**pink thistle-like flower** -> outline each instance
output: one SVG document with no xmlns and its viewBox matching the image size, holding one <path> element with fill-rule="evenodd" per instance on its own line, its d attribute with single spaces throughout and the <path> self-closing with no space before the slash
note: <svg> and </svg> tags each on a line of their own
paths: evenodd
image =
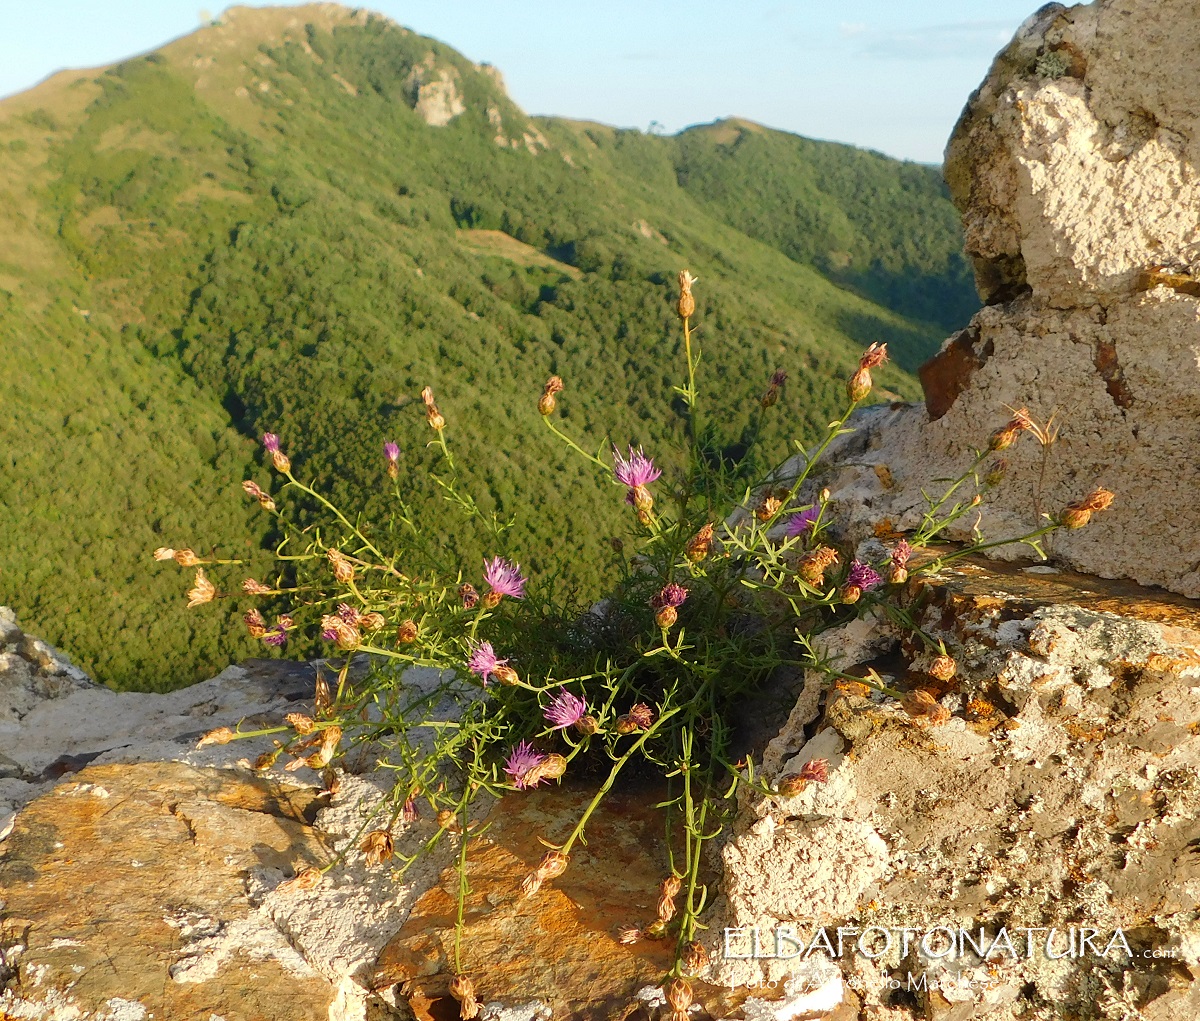
<svg viewBox="0 0 1200 1021">
<path fill-rule="evenodd" d="M 473 646 L 467 664 L 469 671 L 479 677 L 484 685 L 488 684 L 489 678 L 496 675 L 497 668 L 507 665 L 508 660 L 498 658 L 491 643 L 484 640 Z"/>
<path fill-rule="evenodd" d="M 357 625 L 361 619 L 361 615 L 356 608 L 348 604 L 343 603 L 338 605 L 337 615 L 346 623 L 352 625 Z"/>
<path fill-rule="evenodd" d="M 400 453 L 400 447 L 394 442 L 387 442 L 384 446 L 384 451 L 386 459 L 390 462 L 394 463 L 398 461 Z"/>
<path fill-rule="evenodd" d="M 799 776 L 806 781 L 811 781 L 823 783 L 828 781 L 829 769 L 828 759 L 820 758 L 811 760 L 804 765 L 800 771 Z"/>
<path fill-rule="evenodd" d="M 686 601 L 688 594 L 687 589 L 675 583 L 670 583 L 650 598 L 650 607 L 660 609 L 665 607 L 678 608 Z"/>
<path fill-rule="evenodd" d="M 265 644 L 277 647 L 282 647 L 286 646 L 288 639 L 285 626 L 281 623 L 274 626 L 262 639 Z"/>
<path fill-rule="evenodd" d="M 788 521 L 785 530 L 785 536 L 790 537 L 797 537 L 811 533 L 820 515 L 820 509 L 814 506 L 791 516 Z"/>
<path fill-rule="evenodd" d="M 617 480 L 631 490 L 628 502 L 632 502 L 632 491 L 658 479 L 662 472 L 654 466 L 652 459 L 646 457 L 641 447 L 635 452 L 631 445 L 628 449 L 629 459 L 622 458 L 615 445 L 613 449 L 614 465 L 613 472 Z"/>
<path fill-rule="evenodd" d="M 906 567 L 914 552 L 910 544 L 905 540 L 900 540 L 892 551 L 890 561 L 895 567 L 902 568 Z"/>
<path fill-rule="evenodd" d="M 403 805 L 401 812 L 401 817 L 405 823 L 414 823 L 419 816 L 415 795 L 406 800 Z"/>
<path fill-rule="evenodd" d="M 872 567 L 856 559 L 851 564 L 845 586 L 857 588 L 863 593 L 868 592 L 882 584 L 882 578 Z"/>
<path fill-rule="evenodd" d="M 503 558 L 495 557 L 489 562 L 485 560 L 485 568 L 484 577 L 492 592 L 502 596 L 506 595 L 519 599 L 524 598 L 526 581 L 520 573 L 520 565 L 511 563 Z"/>
<path fill-rule="evenodd" d="M 265 449 L 269 452 L 273 454 L 280 450 L 280 444 L 278 435 L 273 433 L 268 432 L 263 435 L 262 442 Z"/>
<path fill-rule="evenodd" d="M 544 778 L 538 773 L 538 768 L 546 758 L 544 754 L 536 751 L 528 741 L 522 741 L 513 748 L 504 766 L 504 771 L 510 776 L 515 787 L 519 789 L 535 786 Z"/>
<path fill-rule="evenodd" d="M 586 700 L 571 693 L 564 687 L 559 695 L 555 697 L 543 711 L 544 717 L 553 725 L 553 729 L 564 729 L 572 726 L 579 722 L 587 712 Z"/>
</svg>

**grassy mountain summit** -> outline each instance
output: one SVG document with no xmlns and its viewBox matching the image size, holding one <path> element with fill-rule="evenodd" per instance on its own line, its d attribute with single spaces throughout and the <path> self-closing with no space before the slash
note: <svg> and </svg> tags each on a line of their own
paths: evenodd
<svg viewBox="0 0 1200 1021">
<path fill-rule="evenodd" d="M 258 650 L 238 635 L 236 599 L 224 616 L 184 609 L 185 576 L 148 558 L 154 547 L 217 543 L 220 556 L 251 555 L 270 539 L 270 520 L 247 509 L 241 479 L 269 480 L 256 437 L 277 431 L 300 469 L 346 505 L 380 507 L 387 498 L 380 447 L 396 439 L 409 466 L 432 457 L 417 392 L 434 386 L 459 460 L 490 513 L 525 512 L 511 534 L 511 551 L 535 572 L 551 569 L 546 550 L 573 551 L 557 581 L 591 595 L 604 576 L 600 544 L 624 509 L 565 458 L 537 420 L 536 397 L 549 373 L 565 378 L 564 425 L 597 447 L 605 437 L 654 450 L 681 421 L 671 393 L 678 341 L 672 313 L 674 277 L 685 265 L 697 275 L 706 386 L 734 404 L 752 402 L 776 368 L 791 374 L 780 413 L 767 424 L 774 453 L 828 421 L 854 358 L 871 341 L 889 341 L 897 364 L 878 378 L 896 395 L 915 396 L 911 371 L 975 302 L 960 261 L 957 219 L 933 170 L 738 122 L 662 137 L 586 123 L 528 116 L 507 97 L 497 72 L 379 16 L 330 5 L 233 10 L 216 23 L 149 54 L 99 71 L 64 72 L 0 105 L 0 317 L 2 485 L 0 599 L 100 678 L 123 687 L 174 687 Z M 412 493 L 414 511 L 439 524 L 469 575 L 486 552 L 437 494 Z"/>
</svg>

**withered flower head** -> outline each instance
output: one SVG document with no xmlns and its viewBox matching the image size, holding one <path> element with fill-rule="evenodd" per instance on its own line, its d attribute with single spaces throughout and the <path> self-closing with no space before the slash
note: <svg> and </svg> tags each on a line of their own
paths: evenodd
<svg viewBox="0 0 1200 1021">
<path fill-rule="evenodd" d="M 257 639 L 262 639 L 267 632 L 266 622 L 262 615 L 256 608 L 252 608 L 244 614 L 243 619 L 246 625 L 250 637 Z"/>
<path fill-rule="evenodd" d="M 989 449 L 993 451 L 1000 451 L 1010 448 L 1021 432 L 1029 430 L 1033 424 L 1026 408 L 1021 408 L 1015 412 L 1012 419 L 1003 427 L 995 432 L 989 440 Z"/>
<path fill-rule="evenodd" d="M 703 561 L 710 552 L 714 536 L 714 527 L 712 523 L 706 523 L 688 543 L 686 549 L 686 554 L 689 560 L 696 562 Z"/>
<path fill-rule="evenodd" d="M 386 830 L 373 830 L 366 835 L 360 846 L 360 850 L 364 855 L 368 867 L 378 866 L 392 855 L 394 849 L 392 835 Z"/>
<path fill-rule="evenodd" d="M 228 727 L 221 727 L 210 731 L 203 735 L 197 745 L 197 749 L 213 744 L 220 745 L 228 744 L 236 738 L 235 732 Z"/>
<path fill-rule="evenodd" d="M 856 403 L 868 396 L 873 387 L 871 369 L 876 368 L 884 363 L 887 359 L 886 344 L 881 345 L 874 343 L 863 353 L 860 359 L 858 368 L 847 384 L 847 393 L 850 400 Z"/>
<path fill-rule="evenodd" d="M 285 895 L 310 890 L 320 884 L 323 878 L 321 870 L 311 867 L 306 867 L 297 872 L 295 877 L 280 884 L 276 888 L 276 892 Z"/>
<path fill-rule="evenodd" d="M 644 730 L 652 726 L 655 714 L 653 710 L 647 705 L 643 703 L 638 703 L 631 707 L 628 715 L 638 728 Z"/>
<path fill-rule="evenodd" d="M 465 609 L 472 609 L 478 602 L 479 597 L 476 589 L 469 583 L 465 583 L 460 585 L 457 591 Z"/>
<path fill-rule="evenodd" d="M 372 611 L 362 615 L 359 622 L 360 628 L 365 631 L 378 631 L 386 625 L 386 620 L 382 614 L 376 611 Z"/>
<path fill-rule="evenodd" d="M 667 1003 L 674 1012 L 681 1012 L 686 1014 L 693 1001 L 693 991 L 688 981 L 680 976 L 670 981 L 663 989 Z"/>
<path fill-rule="evenodd" d="M 829 768 L 829 763 L 827 759 L 823 758 L 811 759 L 803 766 L 799 775 L 806 780 L 814 782 L 823 783 L 828 782 Z"/>
<path fill-rule="evenodd" d="M 480 1009 L 475 996 L 475 988 L 470 978 L 462 974 L 456 974 L 450 985 L 450 993 L 460 1004 L 459 1014 L 461 1021 L 470 1021 L 479 1015 Z"/>
<path fill-rule="evenodd" d="M 777 370 L 772 376 L 767 389 L 760 398 L 760 405 L 765 411 L 777 403 L 780 389 L 786 381 L 787 377 L 787 373 L 781 370 Z"/>
<path fill-rule="evenodd" d="M 944 707 L 927 691 L 923 689 L 916 689 L 906 694 L 901 704 L 906 713 L 915 718 L 926 717 L 932 724 L 941 724 L 950 719 L 950 712 Z"/>
<path fill-rule="evenodd" d="M 399 625 L 398 632 L 398 637 L 400 642 L 407 644 L 414 642 L 417 638 L 419 633 L 419 626 L 413 619 L 407 619 Z"/>
<path fill-rule="evenodd" d="M 426 409 L 427 422 L 434 430 L 439 432 L 444 429 L 446 423 L 435 402 L 431 386 L 425 386 L 420 394 Z"/>
<path fill-rule="evenodd" d="M 697 941 L 691 941 L 685 947 L 681 959 L 683 970 L 689 974 L 695 975 L 707 969 L 711 963 L 709 954 L 701 943 Z"/>
<path fill-rule="evenodd" d="M 778 496 L 773 493 L 767 493 L 759 502 L 754 511 L 755 517 L 760 521 L 767 521 L 774 517 L 781 507 L 783 502 Z"/>
<path fill-rule="evenodd" d="M 688 270 L 682 270 L 679 275 L 679 284 L 680 294 L 677 305 L 677 311 L 680 318 L 686 320 L 694 314 L 695 308 L 695 301 L 691 289 L 693 284 L 698 281 L 698 277 L 693 276 Z"/>
<path fill-rule="evenodd" d="M 952 657 L 946 654 L 940 654 L 933 659 L 927 671 L 929 675 L 939 681 L 945 682 L 951 680 L 957 672 L 957 663 Z"/>
<path fill-rule="evenodd" d="M 316 726 L 315 722 L 310 716 L 296 712 L 285 714 L 284 720 L 301 736 L 306 736 L 312 733 L 316 730 Z"/>
<path fill-rule="evenodd" d="M 165 561 L 174 559 L 176 551 L 173 548 L 161 547 L 154 550 L 153 556 L 156 561 Z"/>
<path fill-rule="evenodd" d="M 354 567 L 341 551 L 335 548 L 329 548 L 326 552 L 326 556 L 333 570 L 335 579 L 344 584 L 351 582 L 354 578 Z"/>
<path fill-rule="evenodd" d="M 212 601 L 216 595 L 216 588 L 207 578 L 203 569 L 198 567 L 196 571 L 193 587 L 186 593 L 189 600 L 187 604 L 189 609 Z"/>
<path fill-rule="evenodd" d="M 183 549 L 174 552 L 174 560 L 181 566 L 186 568 L 196 566 L 202 562 L 195 552 L 190 549 Z"/>
<path fill-rule="evenodd" d="M 1093 513 L 1105 510 L 1112 504 L 1115 495 L 1104 488 L 1097 488 L 1084 499 L 1068 504 L 1060 516 L 1060 523 L 1069 528 L 1080 528 L 1088 524 Z"/>
<path fill-rule="evenodd" d="M 618 930 L 618 942 L 627 945 L 635 944 L 641 940 L 643 935 L 640 929 L 635 926 L 624 926 Z"/>
<path fill-rule="evenodd" d="M 318 668 L 316 674 L 314 692 L 314 712 L 316 716 L 321 717 L 332 707 L 332 698 L 329 686 L 322 671 Z"/>
<path fill-rule="evenodd" d="M 538 403 L 539 413 L 544 416 L 548 416 L 556 410 L 556 402 L 555 395 L 564 389 L 563 380 L 555 374 L 548 379 Z"/>
<path fill-rule="evenodd" d="M 449 833 L 457 833 L 461 831 L 461 824 L 455 813 L 448 809 L 443 809 L 437 813 L 436 820 L 439 827 Z"/>
<path fill-rule="evenodd" d="M 242 584 L 242 590 L 247 594 L 256 595 L 267 594 L 273 591 L 271 587 L 252 578 L 246 578 Z"/>
<path fill-rule="evenodd" d="M 532 896 L 538 892 L 544 883 L 560 876 L 566 871 L 570 860 L 569 856 L 555 850 L 550 850 L 544 856 L 536 870 L 525 877 L 522 883 L 522 894 L 526 897 Z"/>
<path fill-rule="evenodd" d="M 805 554 L 800 560 L 797 567 L 797 573 L 807 583 L 815 587 L 820 587 L 823 581 L 825 572 L 839 561 L 838 553 L 829 546 L 820 546 Z"/>
</svg>

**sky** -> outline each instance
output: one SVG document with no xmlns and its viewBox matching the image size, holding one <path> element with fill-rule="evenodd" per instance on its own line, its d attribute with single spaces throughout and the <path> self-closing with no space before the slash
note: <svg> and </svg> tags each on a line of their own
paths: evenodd
<svg viewBox="0 0 1200 1021">
<path fill-rule="evenodd" d="M 668 132 L 734 115 L 811 137 L 846 142 L 906 159 L 939 164 L 948 136 L 971 91 L 980 83 L 995 53 L 1011 38 L 1017 26 L 1039 6 L 1038 0 L 736 0 L 594 0 L 376 0 L 367 6 L 422 34 L 441 39 L 473 60 L 499 67 L 513 99 L 529 113 L 594 120 L 618 126 Z M 204 10 L 192 0 L 36 0 L 0 0 L 0 97 L 21 91 L 59 69 L 104 65 L 152 49 L 199 26 L 202 14 L 219 15 L 219 3 Z"/>
</svg>

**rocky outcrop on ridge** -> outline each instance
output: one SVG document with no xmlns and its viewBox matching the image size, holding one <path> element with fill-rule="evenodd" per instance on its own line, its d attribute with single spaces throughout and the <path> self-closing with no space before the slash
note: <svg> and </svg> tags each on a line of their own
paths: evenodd
<svg viewBox="0 0 1200 1021">
<path fill-rule="evenodd" d="M 852 423 L 858 428 L 830 451 L 834 469 L 823 478 L 860 536 L 884 518 L 901 531 L 915 526 L 939 480 L 963 471 L 991 434 L 1023 406 L 1055 441 L 1044 444 L 1028 435 L 1005 453 L 1007 476 L 977 517 L 964 518 L 959 538 L 977 524 L 991 537 L 1024 533 L 1100 484 L 1117 494 L 1111 511 L 1086 529 L 1056 536 L 1049 552 L 1062 564 L 1102 577 L 1125 578 L 1200 597 L 1200 460 L 1200 194 L 1196 185 L 1200 138 L 1200 11 L 1187 0 L 1101 0 L 1085 6 L 1047 5 L 1025 23 L 972 96 L 946 149 L 946 177 L 964 220 L 967 246 L 986 307 L 921 372 L 926 404 L 869 408 Z"/>
</svg>

